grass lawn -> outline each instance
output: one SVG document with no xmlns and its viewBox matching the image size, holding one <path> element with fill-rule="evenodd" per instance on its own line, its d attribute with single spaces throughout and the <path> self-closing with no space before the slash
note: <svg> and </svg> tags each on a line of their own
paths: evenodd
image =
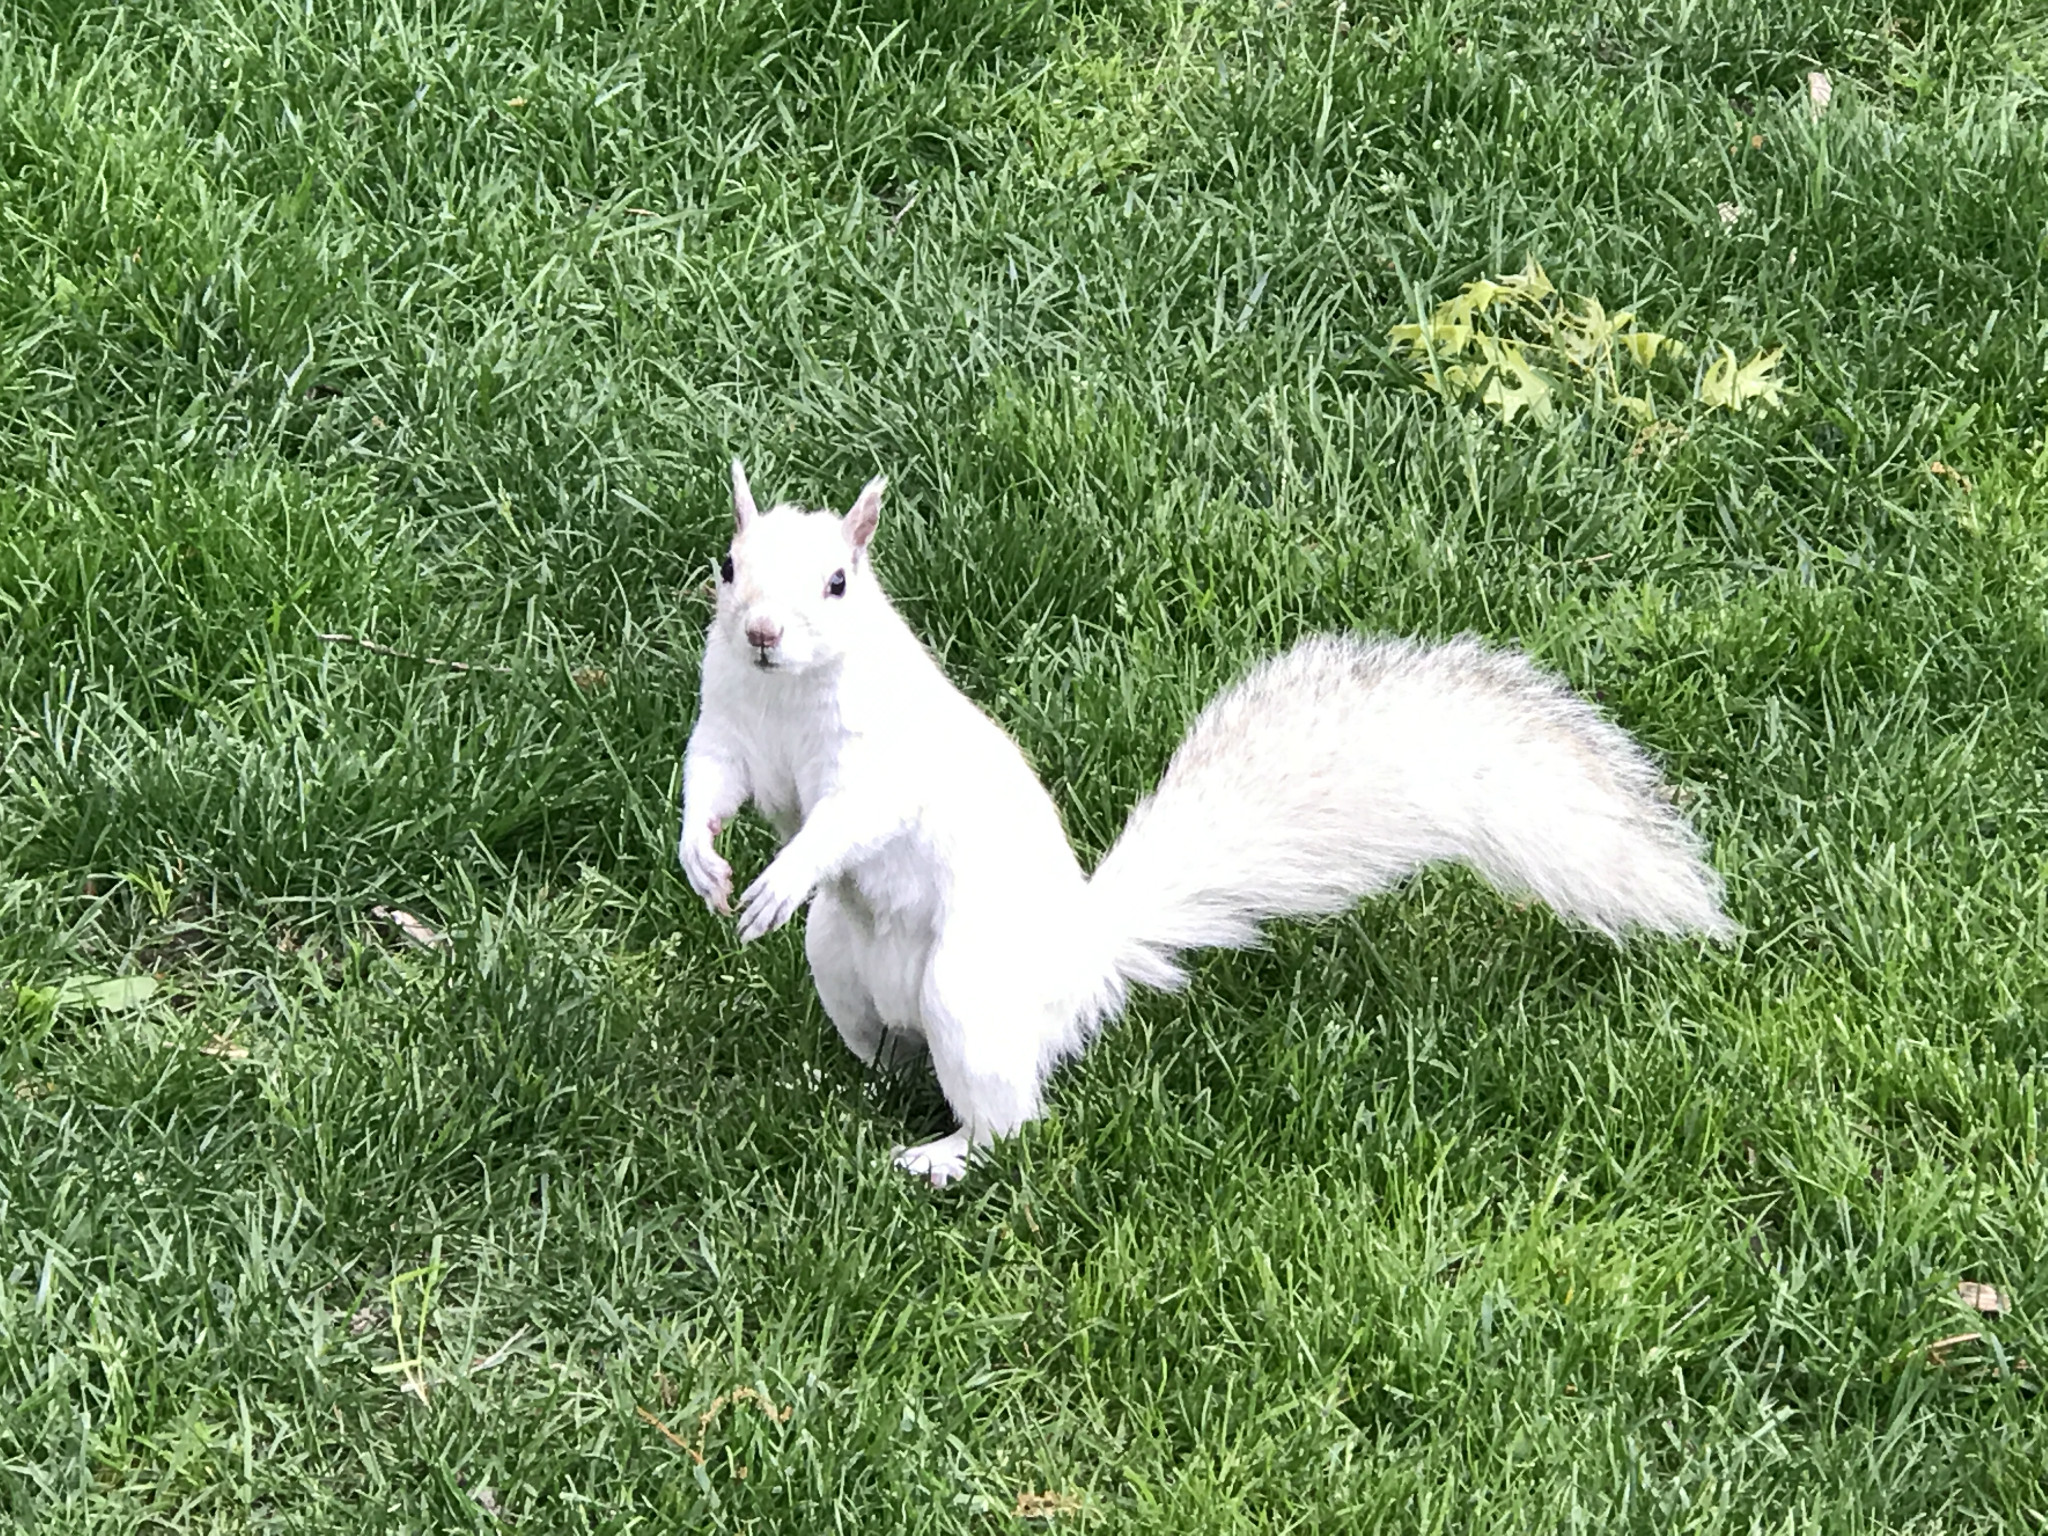
<svg viewBox="0 0 2048 1536">
<path fill-rule="evenodd" d="M 0 1510 L 24 1531 L 1293 1531 L 1994 1532 L 2048 1524 L 2048 1094 L 2048 18 L 2033 0 L 1593 0 L 996 4 L 959 0 L 0 1 Z M 1322 626 L 1512 640 L 1594 692 L 1664 759 L 1727 877 L 1741 944 L 1609 946 L 1449 871 L 1255 954 L 1206 957 L 1185 996 L 1148 998 L 1053 1090 L 1053 1115 L 942 1195 L 891 1170 L 888 1148 L 950 1127 L 929 1081 L 866 1082 L 811 996 L 797 925 L 743 952 L 674 868 L 674 804 L 732 452 L 766 495 L 840 504 L 884 470 L 883 579 L 965 688 L 1024 743 L 1090 858 L 1105 847 L 1201 700 L 1257 655 Z M 1555 283 L 1689 346 L 1637 374 L 1655 423 L 1584 387 L 1538 418 L 1424 390 L 1390 330 L 1534 257 Z M 1694 394 L 1707 363 L 1780 348 L 1781 409 L 1712 409 Z M 743 880 L 770 850 L 752 822 L 732 850 Z M 421 948 L 380 907 L 448 935 Z"/>
</svg>

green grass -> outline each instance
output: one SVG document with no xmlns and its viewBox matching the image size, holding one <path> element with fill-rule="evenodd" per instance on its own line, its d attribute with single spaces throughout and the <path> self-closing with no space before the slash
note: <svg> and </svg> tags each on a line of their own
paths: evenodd
<svg viewBox="0 0 2048 1536">
<path fill-rule="evenodd" d="M 1048 1491 L 1066 1528 L 1126 1531 L 1995 1531 L 2048 1524 L 2048 1174 L 2041 1123 L 2048 924 L 2048 24 L 2027 0 L 1506 1 L 976 4 L 963 0 L 398 4 L 0 1 L 0 1509 L 27 1530 L 1006 1531 Z M 1448 872 L 1256 954 L 1207 958 L 1185 997 L 1147 999 L 1052 1091 L 1053 1116 L 941 1196 L 887 1168 L 889 1145 L 945 1125 L 929 1083 L 864 1083 L 812 998 L 795 929 L 742 953 L 672 867 L 676 779 L 732 451 L 762 492 L 838 502 L 886 470 L 883 576 L 959 681 L 1022 740 L 1090 854 L 1105 846 L 1201 699 L 1252 658 L 1316 626 L 1480 634 L 1523 644 L 1600 697 L 1669 764 L 1728 878 L 1741 946 L 1609 948 Z M 1703 348 L 1784 346 L 1794 394 L 1775 416 L 1700 412 L 1672 377 L 1659 441 L 1598 410 L 1513 426 L 1421 392 L 1386 337 L 1470 280 L 1533 257 L 1558 281 Z M 129 1011 L 58 1006 L 18 988 L 145 971 L 162 987 Z M 455 936 L 445 954 L 405 948 L 373 906 L 413 910 Z M 478 666 L 463 672 L 317 638 L 324 631 Z M 2005 1316 L 1966 1313 L 1959 1279 L 2010 1292 Z M 1836 88 L 1813 122 L 1805 72 Z"/>
</svg>

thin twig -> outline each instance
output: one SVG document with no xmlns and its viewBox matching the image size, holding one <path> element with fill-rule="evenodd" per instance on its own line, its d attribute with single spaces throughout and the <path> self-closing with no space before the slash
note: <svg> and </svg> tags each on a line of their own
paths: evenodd
<svg viewBox="0 0 2048 1536">
<path fill-rule="evenodd" d="M 1964 1332 L 1938 1340 L 1926 1347 L 1930 1363 L 1939 1366 L 1946 1365 L 1949 1352 L 1959 1345 L 1981 1341 L 1982 1336 L 1979 1332 Z"/>
<path fill-rule="evenodd" d="M 529 1325 L 522 1325 L 505 1343 L 492 1353 L 474 1358 L 470 1365 L 470 1374 L 476 1374 L 494 1367 L 504 1362 L 529 1331 Z"/>
<path fill-rule="evenodd" d="M 703 1454 L 673 1431 L 658 1418 L 643 1406 L 636 1405 L 636 1411 L 639 1417 L 651 1425 L 668 1440 L 687 1454 L 700 1466 L 705 1462 Z"/>
<path fill-rule="evenodd" d="M 465 662 L 406 652 L 361 637 L 343 633 L 317 633 L 316 638 L 329 644 L 353 644 L 375 653 L 409 661 L 442 667 L 457 671 L 485 671 L 510 676 L 513 669 L 492 664 Z"/>
</svg>

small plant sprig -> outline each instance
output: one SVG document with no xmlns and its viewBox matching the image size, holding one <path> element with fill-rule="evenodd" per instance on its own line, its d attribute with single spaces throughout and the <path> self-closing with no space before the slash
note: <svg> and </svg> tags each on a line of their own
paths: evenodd
<svg viewBox="0 0 2048 1536">
<path fill-rule="evenodd" d="M 1687 359 L 1693 351 L 1678 338 L 1639 327 L 1634 311 L 1608 312 L 1596 297 L 1562 295 L 1532 256 L 1520 274 L 1466 283 L 1458 295 L 1438 305 L 1425 323 L 1395 325 L 1388 334 L 1396 355 L 1421 361 L 1423 386 L 1447 399 L 1476 399 L 1510 424 L 1525 412 L 1537 422 L 1550 422 L 1561 404 L 1588 394 L 1595 413 L 1612 406 L 1645 427 L 1657 419 L 1650 371 L 1658 358 Z M 1742 364 L 1722 345 L 1694 383 L 1693 398 L 1708 409 L 1740 410 L 1781 406 L 1784 383 L 1775 375 L 1782 349 L 1771 349 Z"/>
</svg>

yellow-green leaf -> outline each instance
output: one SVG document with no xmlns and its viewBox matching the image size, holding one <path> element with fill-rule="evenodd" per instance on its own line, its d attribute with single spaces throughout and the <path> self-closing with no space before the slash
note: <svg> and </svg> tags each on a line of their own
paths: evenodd
<svg viewBox="0 0 2048 1536">
<path fill-rule="evenodd" d="M 156 979 L 149 975 L 131 975 L 119 977 L 73 976 L 59 983 L 53 1001 L 54 1007 L 85 1006 L 114 1011 L 132 1009 L 149 1000 L 159 987 Z"/>
<path fill-rule="evenodd" d="M 1518 297 L 1536 300 L 1548 297 L 1556 291 L 1538 262 L 1532 256 L 1527 259 L 1523 271 L 1515 277 L 1500 279 L 1501 286 L 1513 290 Z"/>
<path fill-rule="evenodd" d="M 1734 352 L 1722 344 L 1718 356 L 1701 377 L 1696 393 L 1699 400 L 1708 407 L 1739 411 L 1754 405 L 1760 408 L 1781 408 L 1784 381 L 1774 376 L 1783 349 L 1775 348 L 1758 354 L 1747 363 L 1738 365 Z"/>
<path fill-rule="evenodd" d="M 1427 327 L 1419 325 L 1403 325 L 1394 327 L 1389 331 L 1390 341 L 1411 355 L 1455 356 L 1464 350 L 1473 335 L 1469 324 L 1445 321 L 1440 318 L 1432 318 Z"/>
<path fill-rule="evenodd" d="M 1646 370 L 1661 356 L 1688 357 L 1691 351 L 1677 337 L 1637 327 L 1635 310 L 1609 312 L 1596 296 L 1560 294 L 1533 257 L 1518 274 L 1474 280 L 1415 322 L 1391 327 L 1387 337 L 1395 354 L 1425 361 L 1423 386 L 1446 399 L 1477 399 L 1510 423 L 1523 413 L 1548 421 L 1559 398 L 1589 397 L 1593 411 L 1615 410 L 1640 424 L 1656 421 L 1656 388 L 1620 378 L 1625 362 Z M 1698 399 L 1707 407 L 1735 410 L 1779 406 L 1786 386 L 1775 370 L 1781 355 L 1775 350 L 1741 365 L 1725 348 L 1698 384 Z"/>
<path fill-rule="evenodd" d="M 1682 357 L 1686 349 L 1676 340 L 1660 333 L 1631 330 L 1618 338 L 1638 366 L 1649 367 L 1661 350 Z"/>
<path fill-rule="evenodd" d="M 1538 421 L 1547 421 L 1551 415 L 1552 384 L 1542 374 L 1528 364 L 1520 348 L 1510 341 L 1498 344 L 1489 360 L 1494 363 L 1493 376 L 1488 383 L 1481 400 L 1500 409 L 1504 424 L 1509 424 L 1526 408 Z"/>
</svg>

